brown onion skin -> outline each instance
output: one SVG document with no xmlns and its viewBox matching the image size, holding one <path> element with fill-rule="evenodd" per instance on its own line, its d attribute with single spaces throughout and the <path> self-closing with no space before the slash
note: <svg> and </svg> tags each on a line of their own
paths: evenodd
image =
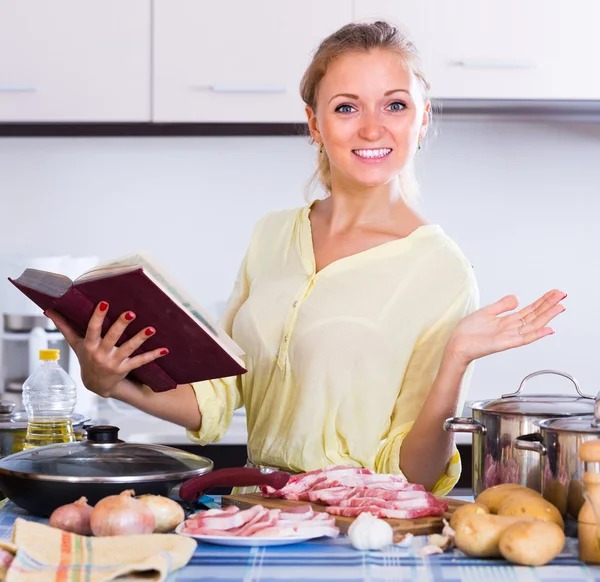
<svg viewBox="0 0 600 582">
<path fill-rule="evenodd" d="M 134 535 L 153 533 L 156 523 L 153 512 L 143 503 L 132 496 L 136 495 L 133 490 L 126 490 L 117 495 L 109 496 L 99 501 L 94 508 L 91 517 L 91 528 L 94 536 Z"/>
<path fill-rule="evenodd" d="M 93 509 L 87 502 L 87 498 L 83 497 L 73 503 L 58 507 L 51 515 L 49 521 L 49 525 L 67 532 L 88 536 L 92 534 L 91 523 L 91 517 Z"/>
</svg>

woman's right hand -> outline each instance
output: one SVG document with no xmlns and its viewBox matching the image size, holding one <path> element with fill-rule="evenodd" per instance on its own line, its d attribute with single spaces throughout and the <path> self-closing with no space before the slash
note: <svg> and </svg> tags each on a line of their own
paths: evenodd
<svg viewBox="0 0 600 582">
<path fill-rule="evenodd" d="M 73 350 L 80 363 L 82 381 L 89 390 L 103 397 L 110 397 L 116 385 L 121 381 L 133 370 L 169 353 L 166 348 L 160 348 L 132 357 L 131 354 L 157 332 L 153 327 L 146 327 L 117 348 L 116 344 L 129 324 L 135 319 L 135 314 L 130 311 L 123 313 L 112 325 L 103 338 L 101 334 L 102 327 L 108 308 L 108 303 L 102 301 L 96 307 L 88 325 L 85 337 L 81 337 L 67 322 L 61 315 L 50 309 L 44 314 L 52 320 Z"/>
</svg>

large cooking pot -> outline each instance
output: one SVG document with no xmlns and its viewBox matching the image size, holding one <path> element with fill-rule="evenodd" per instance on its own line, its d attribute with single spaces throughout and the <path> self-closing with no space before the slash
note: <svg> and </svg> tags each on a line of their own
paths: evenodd
<svg viewBox="0 0 600 582">
<path fill-rule="evenodd" d="M 23 410 L 15 410 L 15 403 L 6 401 L 0 401 L 0 458 L 23 450 L 24 442 L 27 430 L 27 413 Z M 71 419 L 76 436 L 84 435 L 84 426 L 90 419 L 80 414 L 72 414 Z"/>
<path fill-rule="evenodd" d="M 277 489 L 284 487 L 291 474 L 281 471 L 246 468 L 225 469 L 214 471 L 212 460 L 174 448 L 164 446 L 126 443 L 118 439 L 118 427 L 96 426 L 87 429 L 87 439 L 78 442 L 49 445 L 15 453 L 0 460 L 0 489 L 12 501 L 34 515 L 48 516 L 59 506 L 73 502 L 84 495 L 92 506 L 105 496 L 117 494 L 126 489 L 133 489 L 136 495 L 147 494 L 168 495 L 179 486 L 179 498 L 189 502 L 197 501 L 207 489 L 218 486 L 269 485 Z"/>
<path fill-rule="evenodd" d="M 555 505 L 563 515 L 569 515 L 576 519 L 584 501 L 583 495 L 584 487 L 582 479 L 586 464 L 578 456 L 580 444 L 600 438 L 600 423 L 593 415 L 567 418 L 554 418 L 536 422 L 539 432 L 520 436 L 515 439 L 514 448 L 537 456 L 540 467 L 540 490 L 544 497 Z"/>
<path fill-rule="evenodd" d="M 555 417 L 570 417 L 594 414 L 594 397 L 583 394 L 577 381 L 569 374 L 552 370 L 541 370 L 528 375 L 521 382 L 516 392 L 504 395 L 498 399 L 473 402 L 466 405 L 472 409 L 472 417 L 456 417 L 445 420 L 444 428 L 448 431 L 473 433 L 472 457 L 473 461 L 473 489 L 475 497 L 489 487 L 502 483 L 517 483 L 541 491 L 540 456 L 537 451 L 517 449 L 514 444 L 517 437 L 539 432 L 536 422 Z M 559 375 L 569 380 L 574 386 L 578 396 L 538 394 L 526 396 L 521 394 L 524 386 L 532 378 L 546 374 Z"/>
</svg>

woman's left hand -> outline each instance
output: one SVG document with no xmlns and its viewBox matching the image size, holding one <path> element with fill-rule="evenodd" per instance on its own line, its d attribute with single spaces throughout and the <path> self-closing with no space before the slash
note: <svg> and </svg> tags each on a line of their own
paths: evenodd
<svg viewBox="0 0 600 582">
<path fill-rule="evenodd" d="M 466 366 L 474 360 L 494 353 L 529 344 L 554 333 L 553 329 L 547 326 L 549 322 L 566 309 L 560 302 L 568 296 L 563 292 L 556 289 L 548 292 L 533 303 L 514 313 L 504 314 L 517 308 L 519 304 L 516 296 L 510 294 L 497 302 L 480 309 L 460 320 L 447 345 L 447 354 Z"/>
</svg>

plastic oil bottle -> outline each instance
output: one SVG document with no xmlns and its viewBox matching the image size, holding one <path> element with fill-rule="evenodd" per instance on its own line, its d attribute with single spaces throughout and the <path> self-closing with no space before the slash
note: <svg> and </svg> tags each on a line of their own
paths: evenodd
<svg viewBox="0 0 600 582">
<path fill-rule="evenodd" d="M 76 405 L 77 391 L 76 383 L 59 364 L 60 350 L 56 349 L 49 349 L 39 351 L 40 362 L 37 367 L 27 379 L 23 385 L 23 401 L 28 417 L 28 426 L 24 445 L 25 449 L 57 443 L 72 442 L 76 440 L 72 424 L 71 416 Z"/>
</svg>

